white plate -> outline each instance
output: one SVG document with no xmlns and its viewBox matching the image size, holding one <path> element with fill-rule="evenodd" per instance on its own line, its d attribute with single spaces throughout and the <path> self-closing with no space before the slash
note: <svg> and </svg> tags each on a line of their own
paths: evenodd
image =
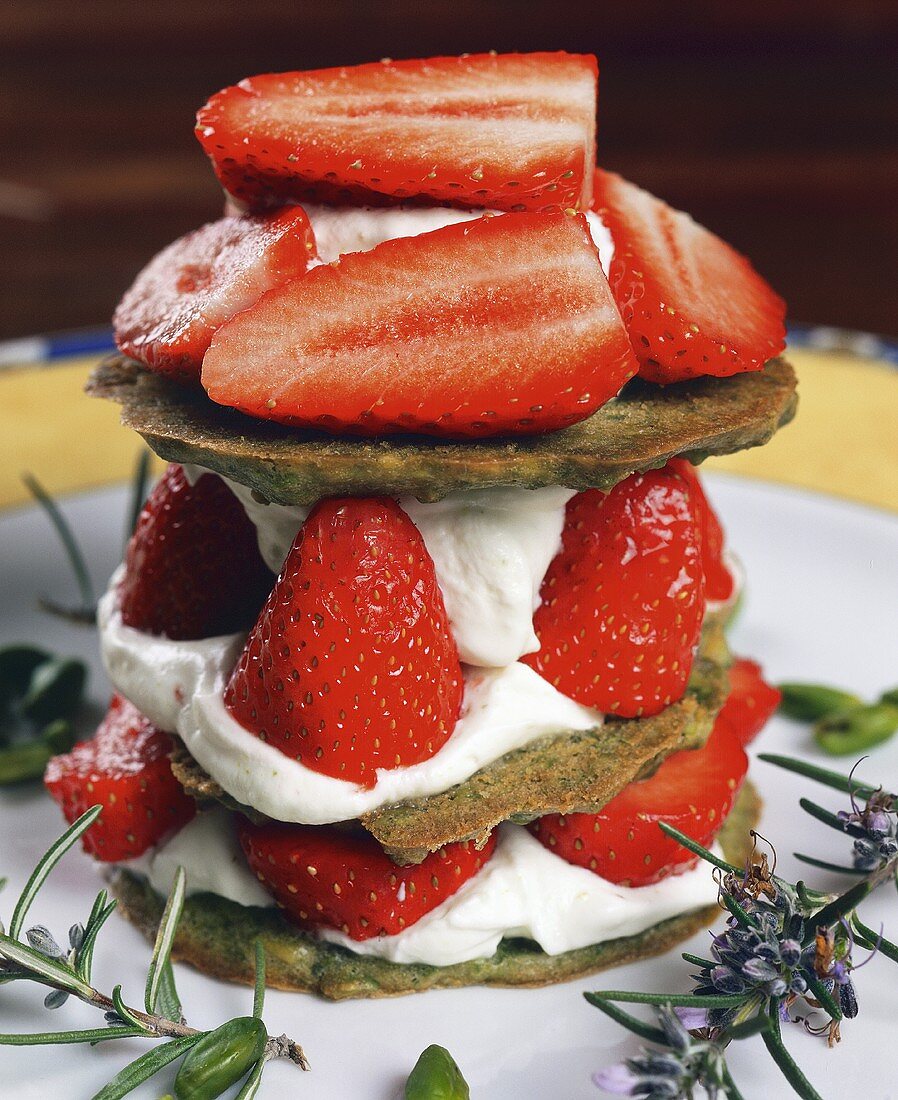
<svg viewBox="0 0 898 1100">
<path fill-rule="evenodd" d="M 271 1032 L 285 1030 L 302 1042 L 314 1069 L 307 1075 L 280 1063 L 267 1069 L 261 1096 L 302 1095 L 321 1100 L 393 1100 L 419 1052 L 430 1043 L 442 1043 L 456 1055 L 477 1100 L 600 1097 L 589 1074 L 635 1050 L 637 1044 L 583 1000 L 581 991 L 600 988 L 689 991 L 689 968 L 674 951 L 665 957 L 550 988 L 523 991 L 475 989 L 427 993 L 393 1000 L 331 1004 L 301 996 L 269 992 L 265 1016 Z M 843 685 L 871 697 L 898 681 L 898 517 L 831 499 L 749 481 L 715 477 L 710 482 L 732 544 L 746 564 L 749 578 L 747 605 L 732 637 L 736 651 L 760 658 L 772 679 L 813 679 Z M 861 1016 L 843 1027 L 843 1044 L 831 1051 L 796 1025 L 786 1029 L 788 1044 L 822 1094 L 834 1100 L 862 1093 L 869 1100 L 895 1098 L 895 1021 L 898 1017 L 898 970 L 884 959 L 876 959 L 856 976 Z M 99 703 L 107 692 L 92 631 L 60 623 L 34 610 L 37 594 L 63 595 L 69 581 L 56 542 L 42 514 L 27 510 L 0 516 L 0 543 L 3 547 L 0 641 L 29 640 L 86 657 L 92 664 L 91 694 Z M 96 1048 L 2 1048 L 3 1094 L 22 1100 L 88 1097 L 145 1046 L 132 1040 Z M 788 876 L 801 872 L 791 853 L 799 849 L 838 861 L 849 853 L 850 843 L 802 814 L 796 803 L 803 792 L 836 809 L 841 797 L 758 762 L 752 773 L 767 802 L 761 830 L 777 843 L 781 868 Z M 0 907 L 7 920 L 16 891 L 42 851 L 60 831 L 60 816 L 48 799 L 35 789 L 0 792 L 0 872 L 11 878 Z M 99 589 L 119 558 L 125 493 L 117 488 L 73 498 L 65 506 L 90 557 Z M 99 880 L 89 859 L 75 851 L 59 866 L 31 914 L 63 936 L 71 922 L 85 919 Z M 149 948 L 135 931 L 114 916 L 100 940 L 95 977 L 102 988 L 121 981 L 131 1004 L 141 1001 Z M 16 985 L 0 988 L 0 1028 L 15 1031 L 98 1025 L 98 1014 L 73 1002 L 53 1015 L 42 1008 L 39 990 Z M 217 983 L 180 966 L 179 985 L 191 1024 L 208 1027 L 250 1008 L 250 990 Z M 747 1100 L 792 1095 L 757 1038 L 733 1048 L 729 1064 Z M 755 747 L 818 758 L 805 728 L 774 719 Z M 898 937 L 898 897 L 885 887 L 865 907 L 866 921 Z M 898 740 L 874 750 L 860 774 L 898 786 Z M 159 1097 L 171 1086 L 171 1075 L 162 1074 L 135 1096 Z M 811 882 L 832 887 L 838 880 L 810 871 Z M 700 952 L 708 938 L 703 932 L 687 946 Z"/>
</svg>

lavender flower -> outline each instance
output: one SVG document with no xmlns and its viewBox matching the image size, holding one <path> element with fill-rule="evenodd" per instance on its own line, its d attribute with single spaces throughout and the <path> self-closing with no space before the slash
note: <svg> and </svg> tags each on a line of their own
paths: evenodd
<svg viewBox="0 0 898 1100">
<path fill-rule="evenodd" d="M 879 870 L 898 856 L 898 816 L 895 812 L 895 800 L 893 795 L 882 790 L 873 793 L 861 809 L 852 794 L 851 799 L 852 812 L 840 811 L 837 815 L 847 833 L 854 836 L 853 863 L 857 870 L 869 873 Z"/>
</svg>

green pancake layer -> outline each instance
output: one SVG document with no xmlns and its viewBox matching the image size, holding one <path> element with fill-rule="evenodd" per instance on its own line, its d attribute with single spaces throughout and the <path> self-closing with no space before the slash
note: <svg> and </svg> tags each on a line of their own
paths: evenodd
<svg viewBox="0 0 898 1100">
<path fill-rule="evenodd" d="M 424 501 L 438 500 L 454 491 L 508 485 L 532 488 L 548 485 L 608 489 L 634 471 L 660 467 L 679 453 L 694 461 L 763 444 L 794 415 L 797 402 L 795 374 L 784 359 L 772 360 L 764 370 L 721 379 L 708 377 L 664 387 L 635 380 L 619 396 L 580 424 L 547 435 L 474 441 L 441 441 L 415 435 L 366 440 L 288 428 L 214 404 L 201 389 L 184 388 L 118 355 L 100 364 L 87 384 L 88 393 L 121 403 L 123 423 L 140 433 L 155 452 L 165 460 L 198 464 L 252 488 L 265 500 L 281 504 L 311 504 L 326 495 L 413 495 Z"/>
<path fill-rule="evenodd" d="M 663 953 L 712 922 L 721 909 L 709 906 L 666 920 L 640 933 L 550 957 L 529 939 L 503 939 L 493 957 L 442 967 L 419 964 L 399 964 L 375 957 L 359 955 L 304 933 L 276 910 L 242 906 L 212 894 L 196 894 L 187 899 L 172 956 L 222 980 L 253 984 L 255 962 L 254 941 L 260 939 L 266 950 L 268 985 L 279 989 L 315 993 L 332 1000 L 393 996 L 431 989 L 478 985 L 505 986 L 540 986 L 573 979 L 603 969 Z M 143 879 L 121 869 L 115 873 L 111 886 L 122 913 L 150 939 L 154 938 L 165 902 Z M 727 859 L 738 867 L 746 861 L 752 845 L 748 831 L 757 824 L 761 803 L 752 786 L 746 782 L 718 838 Z"/>
<path fill-rule="evenodd" d="M 598 729 L 559 732 L 503 756 L 448 791 L 388 806 L 363 816 L 360 820 L 399 865 L 420 862 L 427 854 L 453 841 L 471 839 L 483 844 L 496 824 L 508 819 L 521 823 L 549 813 L 595 812 L 632 781 L 651 773 L 672 751 L 700 746 L 705 742 L 729 691 L 728 668 L 730 657 L 720 620 L 714 617 L 706 623 L 686 694 L 659 714 L 648 718 L 608 721 Z M 228 796 L 179 743 L 171 761 L 174 773 L 189 794 L 200 802 L 217 801 L 257 819 L 259 815 Z"/>
</svg>

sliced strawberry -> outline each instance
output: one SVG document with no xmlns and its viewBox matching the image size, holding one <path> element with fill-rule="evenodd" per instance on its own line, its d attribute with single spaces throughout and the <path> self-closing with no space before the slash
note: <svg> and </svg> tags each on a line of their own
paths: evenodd
<svg viewBox="0 0 898 1100">
<path fill-rule="evenodd" d="M 180 828 L 194 816 L 196 804 L 183 790 L 172 773 L 168 757 L 173 747 L 171 736 L 157 729 L 126 699 L 115 694 L 104 718 L 92 740 L 80 742 L 68 753 L 54 757 L 49 761 L 44 778 L 45 785 L 70 824 L 97 803 L 104 805 L 103 813 L 82 837 L 83 848 L 101 862 L 114 862 L 134 858 L 158 843 L 169 833 Z"/>
<path fill-rule="evenodd" d="M 304 198 L 323 198 L 328 201 L 401 201 L 417 195 L 455 205 L 511 210 L 588 209 L 594 160 L 597 69 L 595 57 L 554 53 L 486 55 L 378 62 L 352 67 L 256 76 L 218 93 L 198 112 L 196 132 L 224 187 L 241 201 L 257 206 Z"/>
<path fill-rule="evenodd" d="M 732 598 L 735 587 L 735 578 L 726 563 L 724 555 L 725 538 L 720 520 L 706 495 L 697 470 L 688 460 L 676 458 L 669 461 L 668 466 L 689 482 L 699 520 L 702 548 L 702 567 L 705 578 L 705 594 L 708 601 L 725 602 Z"/>
<path fill-rule="evenodd" d="M 761 666 L 755 661 L 745 658 L 736 658 L 729 670 L 731 691 L 717 719 L 718 725 L 724 724 L 735 734 L 743 745 L 752 741 L 775 712 L 781 700 L 781 692 L 764 681 Z"/>
<path fill-rule="evenodd" d="M 472 841 L 452 843 L 433 853 L 418 865 L 398 867 L 368 833 L 325 826 L 312 827 L 271 822 L 256 826 L 242 817 L 238 824 L 239 838 L 248 862 L 260 881 L 292 919 L 304 925 L 337 928 L 358 942 L 380 935 L 394 935 L 411 926 L 449 897 L 484 866 L 493 854 L 496 840 L 493 836 L 479 852 Z"/>
<path fill-rule="evenodd" d="M 561 549 L 550 565 L 541 588 L 541 602 L 533 621 L 541 649 L 522 658 L 563 694 L 606 713 L 629 717 L 655 714 L 683 695 L 699 638 L 704 609 L 704 586 L 700 555 L 700 538 L 694 500 L 683 477 L 668 469 L 633 475 L 605 494 L 593 489 L 579 494 L 568 502 Z"/>
<path fill-rule="evenodd" d="M 203 357 L 217 328 L 235 314 L 253 304 L 265 291 L 305 272 L 314 254 L 314 239 L 308 218 L 300 206 L 274 215 L 255 217 L 224 217 L 176 240 L 152 259 L 119 302 L 113 320 L 116 342 L 121 351 L 156 371 L 182 381 L 197 382 Z"/>
<path fill-rule="evenodd" d="M 597 814 L 550 815 L 536 820 L 529 828 L 544 845 L 566 861 L 591 870 L 611 882 L 636 886 L 646 885 L 694 865 L 698 859 L 661 830 L 657 822 L 664 821 L 707 847 L 729 814 L 747 771 L 748 759 L 738 737 L 729 725 L 718 720 L 706 745 L 701 749 L 680 751 L 667 758 L 650 778 L 630 784 Z"/>
<path fill-rule="evenodd" d="M 205 357 L 201 381 L 214 401 L 285 423 L 369 435 L 392 431 L 458 436 L 545 432 L 582 420 L 615 395 L 638 368 L 583 217 L 560 214 L 509 214 L 446 227 L 420 236 L 387 241 L 368 252 L 351 254 L 265 295 L 257 304 L 221 328 Z"/>
<path fill-rule="evenodd" d="M 593 204 L 612 233 L 615 247 L 608 278 L 640 364 L 640 376 L 664 384 L 704 375 L 725 376 L 759 369 L 785 348 L 784 303 L 741 255 L 688 216 L 614 174 L 597 170 Z"/>
<path fill-rule="evenodd" d="M 313 770 L 373 787 L 377 770 L 410 765 L 433 756 L 452 733 L 460 712 L 463 689 L 461 668 L 433 565 L 419 531 L 395 502 L 385 498 L 324 499 L 313 509 L 294 542 L 277 581 L 230 678 L 224 697 L 227 708 L 244 727 Z"/>
<path fill-rule="evenodd" d="M 251 625 L 275 580 L 260 556 L 254 527 L 237 498 L 219 477 L 204 473 L 192 486 L 179 465 L 169 465 L 144 505 L 126 552 L 124 575 L 119 590 L 123 623 L 143 632 L 181 640 L 197 639 L 245 630 Z"/>
</svg>

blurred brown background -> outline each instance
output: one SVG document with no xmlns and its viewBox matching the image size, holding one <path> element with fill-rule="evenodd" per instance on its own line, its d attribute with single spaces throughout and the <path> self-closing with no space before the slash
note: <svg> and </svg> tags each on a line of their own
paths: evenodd
<svg viewBox="0 0 898 1100">
<path fill-rule="evenodd" d="M 84 3 L 6 0 L 0 7 L 0 252 L 5 276 L 0 301 L 0 338 L 107 321 L 117 297 L 152 253 L 177 235 L 219 214 L 222 198 L 192 132 L 193 113 L 210 93 L 251 73 L 462 51 L 556 49 L 595 52 L 600 60 L 599 159 L 694 215 L 746 253 L 788 300 L 792 318 L 898 334 L 898 2 L 894 0 L 801 0 L 772 4 L 574 0 L 457 0 L 437 3 L 257 0 L 88 0 Z"/>
</svg>

